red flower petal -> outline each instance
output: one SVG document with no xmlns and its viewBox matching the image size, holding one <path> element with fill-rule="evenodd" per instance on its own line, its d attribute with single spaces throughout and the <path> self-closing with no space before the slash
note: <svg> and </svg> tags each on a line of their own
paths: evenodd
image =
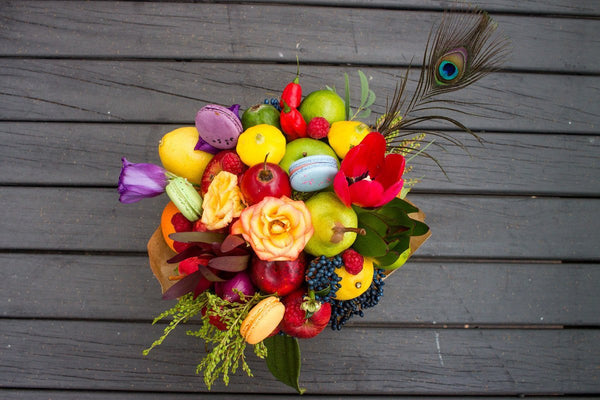
<svg viewBox="0 0 600 400">
<path fill-rule="evenodd" d="M 380 183 L 375 181 L 362 180 L 349 186 L 349 190 L 352 203 L 356 204 L 362 207 L 375 207 L 381 200 L 384 190 Z"/>
<path fill-rule="evenodd" d="M 378 203 L 373 206 L 375 207 L 380 207 L 386 204 L 392 200 L 401 192 L 403 185 L 403 179 L 400 179 L 400 181 L 391 186 L 384 191 L 379 202 Z"/>
<path fill-rule="evenodd" d="M 356 146 L 349 150 L 342 162 L 342 168 L 345 174 L 350 177 L 358 177 L 368 171 L 370 176 L 376 176 L 378 170 L 382 167 L 386 148 L 386 142 L 384 136 L 377 132 L 371 132 Z"/>
<path fill-rule="evenodd" d="M 383 168 L 379 172 L 379 173 L 375 178 L 375 180 L 381 183 L 384 188 L 387 188 L 395 184 L 400 180 L 401 180 L 405 165 L 405 159 L 402 155 L 398 154 L 391 154 L 386 156 L 383 164 Z"/>
<path fill-rule="evenodd" d="M 351 207 L 351 198 L 348 183 L 346 179 L 346 176 L 342 170 L 341 170 L 335 175 L 333 185 L 334 190 L 338 197 L 347 207 Z"/>
</svg>

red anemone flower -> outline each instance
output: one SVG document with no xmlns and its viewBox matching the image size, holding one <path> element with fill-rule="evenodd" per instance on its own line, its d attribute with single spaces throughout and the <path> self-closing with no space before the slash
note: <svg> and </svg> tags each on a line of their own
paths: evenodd
<svg viewBox="0 0 600 400">
<path fill-rule="evenodd" d="M 386 147 L 386 141 L 383 135 L 378 132 L 371 132 L 356 146 L 351 149 L 341 163 L 341 167 L 334 179 L 333 187 L 337 195 L 348 208 L 353 204 L 363 207 L 379 207 L 388 203 L 399 194 L 403 186 L 402 176 L 405 165 L 405 158 L 399 154 L 393 154 L 385 155 Z"/>
</svg>

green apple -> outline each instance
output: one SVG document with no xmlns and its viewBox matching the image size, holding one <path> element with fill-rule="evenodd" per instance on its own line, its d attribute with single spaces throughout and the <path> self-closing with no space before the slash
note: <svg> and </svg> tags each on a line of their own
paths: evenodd
<svg viewBox="0 0 600 400">
<path fill-rule="evenodd" d="M 308 199 L 305 203 L 310 213 L 314 231 L 313 235 L 306 245 L 304 251 L 315 256 L 319 256 L 323 255 L 327 257 L 335 256 L 351 246 L 355 240 L 357 233 L 361 233 L 361 229 L 357 228 L 358 220 L 357 215 L 353 209 L 345 206 L 338 198 L 336 194 L 332 192 L 320 192 Z"/>
<path fill-rule="evenodd" d="M 280 129 L 280 112 L 272 105 L 263 103 L 255 105 L 244 111 L 241 118 L 242 125 L 244 130 L 256 125 L 265 124 L 274 126 Z"/>
<path fill-rule="evenodd" d="M 308 138 L 300 138 L 287 143 L 285 154 L 279 164 L 281 168 L 289 174 L 289 168 L 292 163 L 304 157 L 318 155 L 327 155 L 332 157 L 336 160 L 339 169 L 339 161 L 335 152 L 329 145 L 319 140 Z"/>
</svg>

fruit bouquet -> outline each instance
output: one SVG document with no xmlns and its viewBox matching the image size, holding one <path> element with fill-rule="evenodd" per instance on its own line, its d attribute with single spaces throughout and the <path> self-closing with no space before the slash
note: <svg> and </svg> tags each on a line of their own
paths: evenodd
<svg viewBox="0 0 600 400">
<path fill-rule="evenodd" d="M 303 97 L 299 74 L 283 88 L 281 96 L 243 109 L 239 106 L 205 105 L 196 113 L 195 126 L 183 127 L 165 134 L 157 147 L 162 165 L 129 163 L 124 157 L 118 188 L 123 204 L 166 193 L 170 201 L 164 208 L 158 228 L 147 243 L 151 269 L 163 288 L 163 298 L 178 302 L 154 320 L 171 319 L 163 334 L 144 354 L 161 343 L 172 330 L 196 317 L 200 327 L 187 333 L 205 340 L 208 352 L 197 367 L 209 389 L 220 375 L 226 384 L 239 366 L 251 376 L 244 351 L 249 343 L 258 357 L 264 358 L 273 376 L 299 391 L 300 358 L 298 340 L 316 337 L 328 326 L 339 332 L 346 322 L 378 304 L 384 293 L 384 278 L 404 264 L 430 234 L 422 212 L 404 198 L 416 180 L 404 177 L 414 156 L 421 155 L 436 160 L 425 150 L 437 137 L 461 145 L 447 133 L 431 130 L 414 130 L 424 121 L 442 121 L 470 132 L 464 125 L 449 115 L 422 115 L 425 110 L 459 111 L 465 102 L 453 103 L 443 95 L 470 84 L 498 67 L 507 50 L 504 38 L 491 40 L 495 26 L 487 14 L 477 11 L 456 15 L 446 15 L 428 43 L 414 95 L 405 98 L 408 73 L 402 78 L 385 112 L 371 124 L 367 123 L 375 97 L 365 74 L 360 71 L 360 101 L 351 107 L 349 76 L 345 73 L 343 98 L 331 87 L 320 88 Z M 433 135 L 434 139 L 425 143 L 426 134 Z"/>
</svg>

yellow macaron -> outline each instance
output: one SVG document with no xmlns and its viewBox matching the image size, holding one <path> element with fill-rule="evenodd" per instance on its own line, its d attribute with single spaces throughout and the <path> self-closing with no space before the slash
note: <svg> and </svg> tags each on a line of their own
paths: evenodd
<svg viewBox="0 0 600 400">
<path fill-rule="evenodd" d="M 252 308 L 242 323 L 240 333 L 245 340 L 250 344 L 257 344 L 269 336 L 277 327 L 284 317 L 285 307 L 276 296 L 271 296 L 262 300 Z"/>
</svg>

